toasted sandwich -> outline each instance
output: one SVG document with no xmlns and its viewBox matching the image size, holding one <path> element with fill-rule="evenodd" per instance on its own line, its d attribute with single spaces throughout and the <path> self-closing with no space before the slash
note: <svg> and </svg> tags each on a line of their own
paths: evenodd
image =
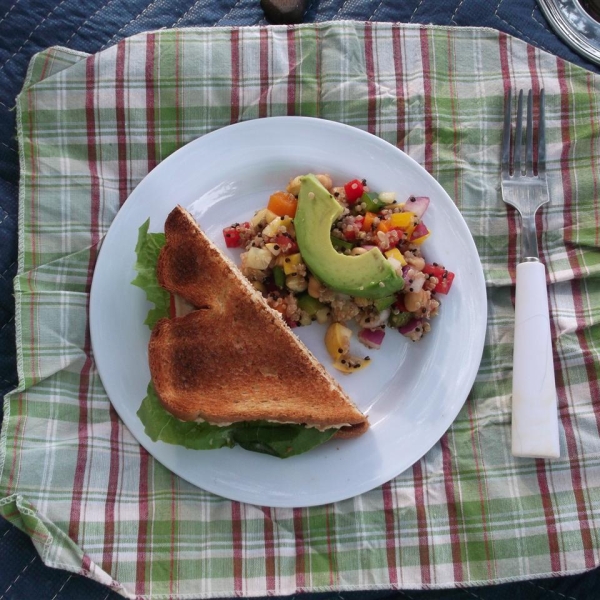
<svg viewBox="0 0 600 600">
<path fill-rule="evenodd" d="M 267 421 L 284 424 L 293 423 L 324 430 L 337 428 L 336 437 L 356 437 L 368 430 L 368 420 L 303 344 L 291 331 L 278 312 L 271 308 L 262 296 L 201 230 L 191 215 L 178 205 L 169 215 L 165 224 L 166 242 L 159 255 L 157 273 L 159 284 L 193 308 L 187 314 L 159 321 L 153 329 L 149 345 L 149 363 L 153 383 L 162 405 L 167 411 L 182 421 L 204 421 L 217 425 L 251 421 Z"/>
</svg>

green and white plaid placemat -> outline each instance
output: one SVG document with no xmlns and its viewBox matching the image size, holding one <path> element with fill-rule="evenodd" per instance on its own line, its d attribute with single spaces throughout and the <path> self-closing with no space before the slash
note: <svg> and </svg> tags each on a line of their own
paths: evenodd
<svg viewBox="0 0 600 600">
<path fill-rule="evenodd" d="M 20 388 L 6 399 L 0 453 L 0 513 L 31 535 L 46 564 L 86 574 L 133 598 L 180 598 L 355 589 L 444 587 L 577 572 L 600 563 L 600 399 L 599 384 L 600 316 L 600 189 L 600 78 L 501 33 L 488 30 L 341 22 L 294 27 L 224 28 L 162 31 L 138 35 L 92 57 L 55 48 L 34 57 L 17 107 L 21 161 L 19 273 L 15 281 Z M 231 502 L 202 491 L 171 474 L 143 450 L 120 421 L 104 393 L 92 356 L 87 321 L 90 284 L 99 247 L 119 207 L 149 170 L 182 145 L 228 123 L 273 115 L 308 115 L 339 121 L 370 131 L 406 151 L 436 177 L 461 209 L 477 243 L 488 285 L 489 327 L 482 364 L 472 392 L 453 427 L 424 458 L 396 479 L 364 495 L 337 504 L 307 509 L 270 509 Z M 541 252 L 549 272 L 549 294 L 561 427 L 562 459 L 553 462 L 511 458 L 509 439 L 514 280 L 518 246 L 516 218 L 500 199 L 500 144 L 504 95 L 508 86 L 546 90 L 550 204 L 540 212 Z"/>
</svg>

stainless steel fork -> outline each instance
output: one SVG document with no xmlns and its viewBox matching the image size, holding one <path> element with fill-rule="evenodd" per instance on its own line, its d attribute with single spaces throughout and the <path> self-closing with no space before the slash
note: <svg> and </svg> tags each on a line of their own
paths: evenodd
<svg viewBox="0 0 600 600">
<path fill-rule="evenodd" d="M 537 175 L 534 170 L 533 93 L 528 91 L 526 133 L 523 141 L 523 90 L 519 91 L 511 168 L 511 133 L 512 99 L 510 90 L 505 107 L 502 153 L 502 199 L 517 209 L 521 215 L 522 229 L 522 249 L 521 262 L 517 265 L 512 400 L 512 455 L 553 459 L 560 456 L 558 426 L 558 415 L 550 330 L 545 266 L 539 261 L 535 216 L 538 208 L 549 201 L 545 159 L 545 97 L 542 89 L 539 100 L 539 116 L 537 142 Z"/>
</svg>

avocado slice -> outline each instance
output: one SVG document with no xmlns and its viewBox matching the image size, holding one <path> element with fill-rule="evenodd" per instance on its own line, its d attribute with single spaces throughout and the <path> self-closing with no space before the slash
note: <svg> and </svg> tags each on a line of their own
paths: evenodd
<svg viewBox="0 0 600 600">
<path fill-rule="evenodd" d="M 398 275 L 379 249 L 374 248 L 363 254 L 351 256 L 338 253 L 333 246 L 330 237 L 331 227 L 342 212 L 342 207 L 322 185 L 313 174 L 302 176 L 297 211 L 294 220 L 297 242 L 303 258 L 310 270 L 323 284 L 336 291 L 358 297 L 371 298 L 382 298 L 401 290 L 404 286 L 403 278 Z"/>
</svg>

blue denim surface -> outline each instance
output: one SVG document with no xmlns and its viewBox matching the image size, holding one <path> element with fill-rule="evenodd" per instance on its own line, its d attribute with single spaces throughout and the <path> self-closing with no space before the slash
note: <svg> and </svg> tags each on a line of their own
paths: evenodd
<svg viewBox="0 0 600 600">
<path fill-rule="evenodd" d="M 12 282 L 17 266 L 17 201 L 19 172 L 14 110 L 15 98 L 21 88 L 29 60 L 34 53 L 53 45 L 60 45 L 90 53 L 96 52 L 140 31 L 170 27 L 267 24 L 257 0 L 0 0 L 0 398 L 17 385 L 14 337 L 14 308 Z M 600 67 L 578 56 L 553 33 L 534 0 L 311 0 L 305 18 L 306 22 L 344 19 L 406 22 L 464 26 L 487 26 L 506 32 L 597 73 Z M 86 578 L 45 567 L 27 537 L 0 518 L 0 600 L 38 599 L 43 600 L 101 600 L 116 599 L 121 597 Z M 347 599 L 368 600 L 393 598 L 413 600 L 478 598 L 488 600 L 550 599 L 575 600 L 600 597 L 600 569 L 582 575 L 461 590 L 362 592 L 310 595 L 311 600 Z"/>
</svg>

